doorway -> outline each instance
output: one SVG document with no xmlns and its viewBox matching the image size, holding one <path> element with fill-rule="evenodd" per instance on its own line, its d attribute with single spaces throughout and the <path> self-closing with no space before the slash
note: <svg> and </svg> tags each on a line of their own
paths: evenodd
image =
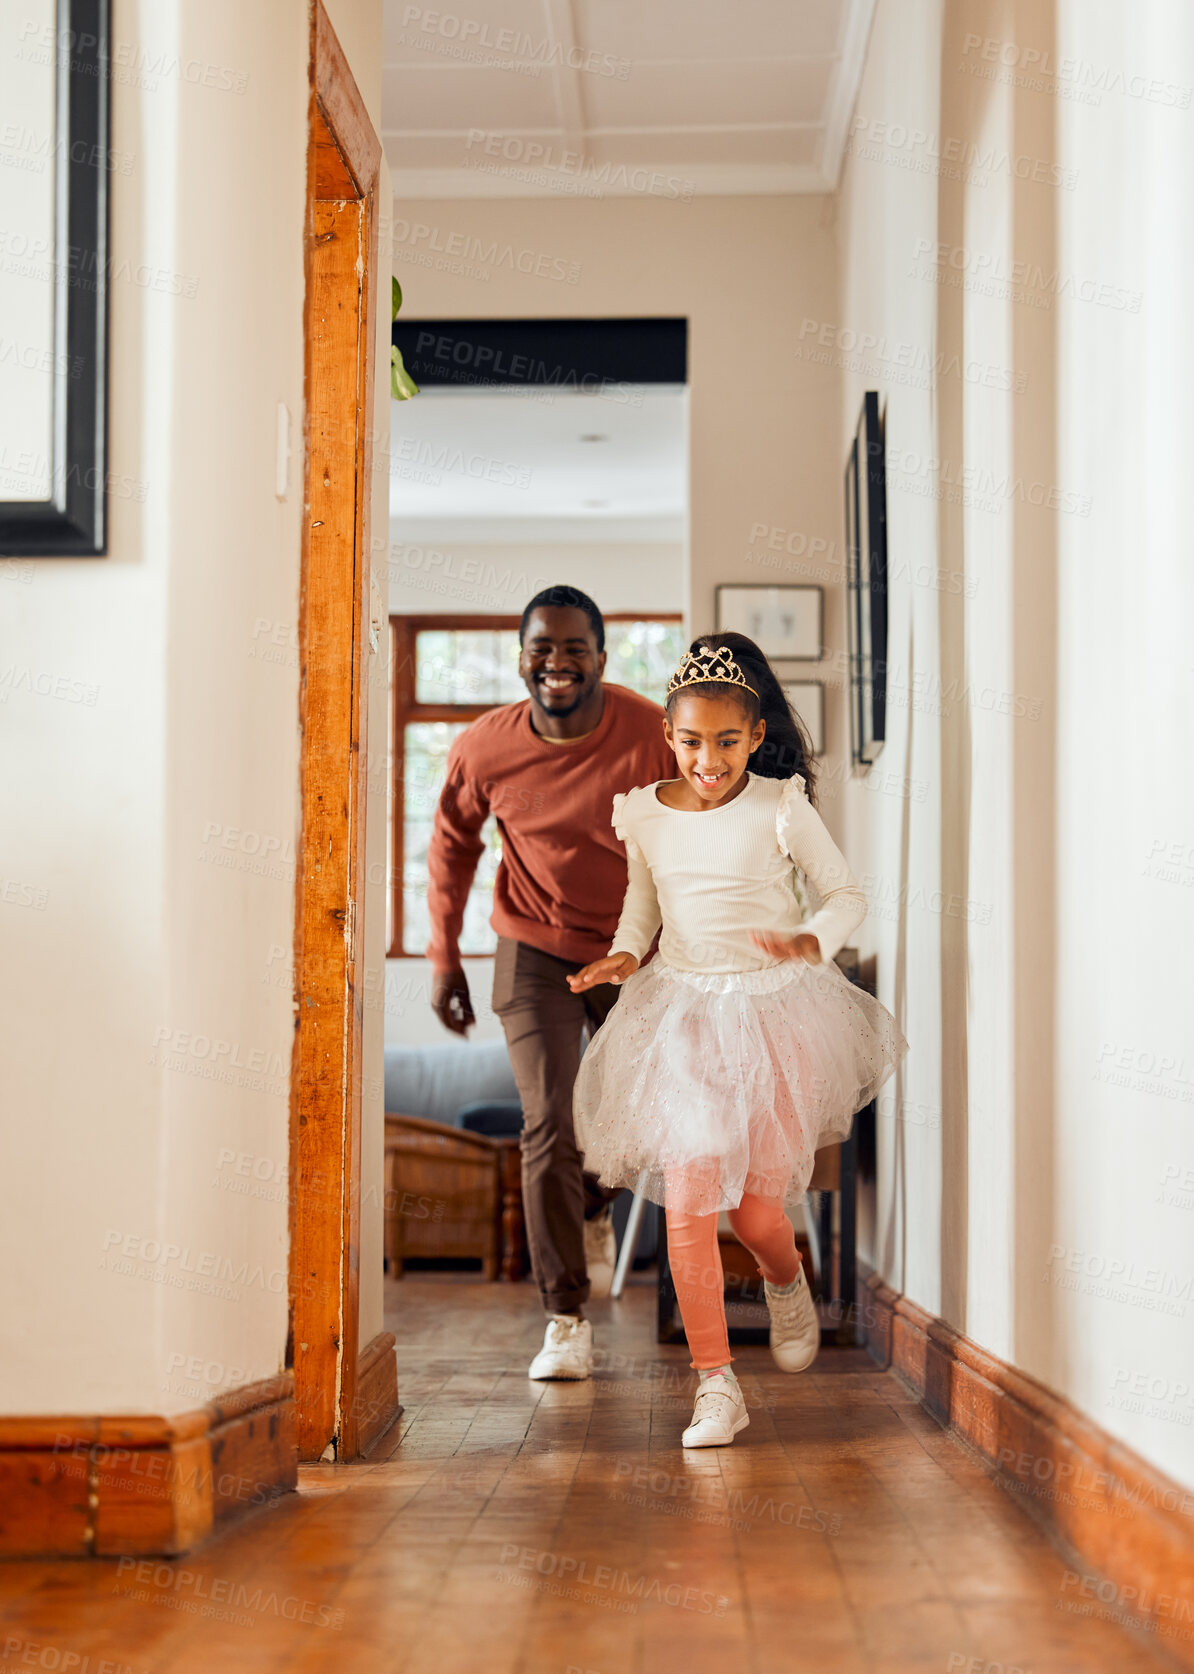
<svg viewBox="0 0 1194 1674">
<path fill-rule="evenodd" d="M 295 1027 L 291 1079 L 290 1174 L 290 1326 L 286 1360 L 294 1375 L 299 1458 L 330 1461 L 354 1457 L 392 1421 L 398 1409 L 391 1336 L 359 1341 L 359 1286 L 364 940 L 359 922 L 365 891 L 367 680 L 370 622 L 370 515 L 380 142 L 320 0 L 314 0 L 311 27 L 306 216 L 305 391 L 307 422 L 300 612 L 301 832 L 295 918 Z"/>
</svg>

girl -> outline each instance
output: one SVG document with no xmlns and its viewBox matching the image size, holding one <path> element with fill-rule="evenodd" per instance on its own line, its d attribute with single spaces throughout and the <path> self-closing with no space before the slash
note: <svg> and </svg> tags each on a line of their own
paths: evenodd
<svg viewBox="0 0 1194 1674">
<path fill-rule="evenodd" d="M 576 993 L 605 981 L 627 989 L 583 1057 L 573 1096 L 577 1140 L 604 1185 L 636 1185 L 665 1209 L 671 1269 L 699 1384 L 693 1419 L 681 1438 L 685 1447 L 726 1445 L 749 1421 L 729 1352 L 716 1221 L 722 1210 L 764 1274 L 772 1354 L 785 1372 L 809 1367 L 819 1347 L 819 1324 L 784 1205 L 802 1200 L 818 1146 L 847 1135 L 853 1114 L 873 1097 L 907 1047 L 887 1009 L 843 978 L 832 958 L 866 914 L 864 896 L 813 807 L 810 749 L 774 673 L 757 645 L 741 634 L 723 633 L 696 640 L 669 683 L 664 728 L 681 776 L 614 797 L 613 825 L 626 847 L 630 876 L 611 952 L 568 979 Z M 804 915 L 800 874 L 820 895 L 820 910 Z M 662 924 L 658 955 L 640 971 L 640 964 Z"/>
</svg>

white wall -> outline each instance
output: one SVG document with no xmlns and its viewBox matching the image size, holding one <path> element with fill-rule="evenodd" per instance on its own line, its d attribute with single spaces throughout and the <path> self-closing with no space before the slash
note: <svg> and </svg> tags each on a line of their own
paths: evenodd
<svg viewBox="0 0 1194 1674">
<path fill-rule="evenodd" d="M 393 614 L 491 614 L 519 616 L 528 599 L 544 587 L 560 582 L 591 592 L 604 612 L 676 612 L 684 609 L 685 553 L 680 542 L 589 543 L 563 542 L 510 544 L 499 541 L 486 544 L 437 539 L 406 539 L 400 519 L 392 521 L 389 560 L 389 601 Z"/>
<path fill-rule="evenodd" d="M 1194 1437 L 1180 1393 L 1191 1363 L 1194 1060 L 1188 1057 L 1190 994 L 1176 974 L 1194 927 L 1194 804 L 1184 766 L 1194 669 L 1185 639 L 1194 588 L 1179 529 L 1176 490 L 1194 435 L 1183 376 L 1192 344 L 1182 287 L 1192 234 L 1173 206 L 1191 199 L 1190 113 L 1179 102 L 1194 81 L 1194 32 L 1188 12 L 1170 2 L 1130 16 L 1106 0 L 974 4 L 959 15 L 935 0 L 880 0 L 840 196 L 841 302 L 825 341 L 844 382 L 840 451 L 866 387 L 881 389 L 886 411 L 893 706 L 882 766 L 914 787 L 905 798 L 846 794 L 846 850 L 891 896 L 890 915 L 870 919 L 887 1001 L 896 1007 L 913 1046 L 899 1082 L 884 1099 L 874 1260 L 889 1281 L 993 1351 L 1038 1376 L 1179 1480 L 1194 1481 Z M 1088 69 L 1044 93 L 1035 51 Z M 1134 1382 L 1154 1390 L 1131 1408 Z"/>
<path fill-rule="evenodd" d="M 290 973 L 298 806 L 298 666 L 290 637 L 297 619 L 302 488 L 303 258 L 308 35 L 306 9 L 272 0 L 247 8 L 130 0 L 116 11 L 116 41 L 154 61 L 216 67 L 216 86 L 174 74 L 113 82 L 113 148 L 135 159 L 129 174 L 113 173 L 110 428 L 113 481 L 109 557 L 4 565 L 3 668 L 16 670 L 0 709 L 7 771 L 4 878 L 31 886 L 30 906 L 6 892 L 0 1007 L 5 1022 L 13 1193 L 3 1223 L 6 1271 L 22 1275 L 5 1308 L 4 1407 L 15 1412 L 174 1412 L 281 1368 L 286 1334 L 288 1084 L 292 1029 Z M 292 455 L 287 496 L 275 498 L 276 405 L 290 409 Z M 332 13 L 379 41 L 379 5 L 342 0 Z M 79 682 L 80 699 L 37 695 L 44 673 Z M 238 192 L 250 157 L 258 187 Z"/>
</svg>

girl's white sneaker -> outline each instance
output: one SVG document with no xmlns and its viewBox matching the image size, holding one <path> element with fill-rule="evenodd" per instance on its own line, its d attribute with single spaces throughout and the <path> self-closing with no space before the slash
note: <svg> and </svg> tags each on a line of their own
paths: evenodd
<svg viewBox="0 0 1194 1674">
<path fill-rule="evenodd" d="M 786 1292 L 778 1291 L 765 1281 L 765 1296 L 770 1315 L 770 1346 L 773 1357 L 782 1371 L 793 1373 L 807 1369 L 815 1360 L 820 1344 L 820 1325 L 815 1306 L 801 1266 L 793 1290 Z"/>
<path fill-rule="evenodd" d="M 742 1392 L 736 1380 L 717 1373 L 702 1382 L 697 1394 L 692 1421 L 682 1434 L 682 1447 L 691 1448 L 729 1445 L 739 1431 L 745 1428 L 750 1422 Z"/>
</svg>

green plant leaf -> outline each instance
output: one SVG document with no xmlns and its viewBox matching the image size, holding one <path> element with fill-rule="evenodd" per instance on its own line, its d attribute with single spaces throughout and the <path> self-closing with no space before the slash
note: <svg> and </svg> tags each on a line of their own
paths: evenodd
<svg viewBox="0 0 1194 1674">
<path fill-rule="evenodd" d="M 396 277 L 392 276 L 392 319 L 396 319 L 402 305 L 402 292 L 399 282 Z"/>
<path fill-rule="evenodd" d="M 391 394 L 393 399 L 400 400 L 410 399 L 419 393 L 419 388 L 406 370 L 401 352 L 395 345 L 391 345 Z"/>
</svg>

